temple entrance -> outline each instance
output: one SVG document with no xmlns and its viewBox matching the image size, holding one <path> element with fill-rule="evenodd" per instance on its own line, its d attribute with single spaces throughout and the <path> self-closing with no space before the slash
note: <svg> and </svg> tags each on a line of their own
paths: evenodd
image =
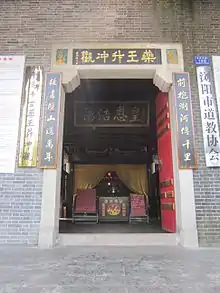
<svg viewBox="0 0 220 293">
<path fill-rule="evenodd" d="M 175 232 L 176 225 L 171 145 L 171 137 L 169 123 L 169 108 L 167 95 L 160 93 L 151 80 L 132 80 L 112 79 L 108 80 L 82 79 L 80 86 L 72 94 L 66 94 L 63 148 L 63 164 L 60 203 L 60 233 L 152 233 Z"/>
<path fill-rule="evenodd" d="M 43 180 L 42 203 L 39 238 L 38 243 L 40 247 L 50 247 L 56 245 L 128 245 L 132 246 L 143 245 L 175 245 L 180 244 L 186 247 L 198 247 L 198 241 L 195 210 L 195 201 L 193 183 L 193 171 L 189 169 L 183 170 L 179 168 L 178 159 L 178 143 L 176 121 L 175 117 L 176 113 L 173 96 L 172 73 L 184 71 L 182 45 L 172 43 L 160 44 L 138 43 L 95 43 L 86 44 L 56 43 L 52 47 L 51 71 L 58 73 L 62 72 L 62 78 L 60 119 L 58 127 L 57 162 L 57 169 L 44 169 Z M 175 229 L 171 225 L 176 218 L 176 233 L 138 233 L 133 237 L 133 233 L 114 233 L 110 234 L 90 233 L 85 234 L 75 233 L 59 233 L 59 218 L 61 223 L 73 221 L 73 197 L 75 193 L 74 172 L 76 164 L 86 164 L 88 156 L 90 157 L 89 164 L 126 164 L 138 164 L 137 156 L 126 156 L 124 151 L 123 160 L 121 156 L 117 156 L 117 163 L 113 162 L 117 152 L 112 152 L 112 148 L 105 154 L 111 154 L 111 159 L 108 163 L 103 159 L 93 161 L 91 151 L 99 149 L 95 143 L 97 137 L 99 147 L 103 150 L 102 142 L 106 142 L 111 137 L 119 137 L 126 147 L 131 148 L 134 142 L 139 142 L 141 137 L 145 139 L 150 137 L 160 135 L 160 146 L 153 157 L 149 147 L 147 153 L 151 158 L 150 162 L 144 159 L 140 164 L 145 164 L 152 178 L 148 175 L 149 222 L 158 215 L 157 206 L 161 215 L 161 229 L 171 232 Z M 160 126 L 160 133 L 156 128 L 149 133 L 151 127 L 121 127 L 109 127 L 86 126 L 80 127 L 74 124 L 74 99 L 81 101 L 96 101 L 105 99 L 116 101 L 126 100 L 137 101 L 141 100 L 140 93 L 142 93 L 142 101 L 147 101 L 150 96 L 155 100 L 159 90 L 169 96 L 169 107 L 157 117 L 155 117 L 156 125 Z M 131 50 L 150 48 L 159 48 L 161 55 L 160 64 L 88 64 L 75 64 L 74 51 L 83 49 L 90 50 L 124 48 Z M 166 129 L 171 129 L 172 137 L 172 160 L 167 168 L 166 152 L 162 147 L 165 141 L 170 137 L 170 132 Z M 68 53 L 62 65 L 57 63 L 57 51 L 63 48 L 64 54 Z M 119 92 L 113 84 L 122 83 Z M 93 85 L 95 82 L 99 83 L 95 92 Z M 64 108 L 69 108 L 70 114 L 64 113 Z M 62 193 L 60 192 L 61 178 L 62 176 Z M 73 224 L 81 227 L 85 224 Z M 94 224 L 90 227 L 96 227 L 100 224 Z M 65 135 L 63 131 L 63 122 L 65 127 Z M 83 92 L 77 98 L 78 92 Z M 156 109 L 151 113 L 156 115 Z M 150 198 L 155 193 L 157 197 Z M 74 161 L 71 157 L 74 152 Z M 130 157 L 130 161 L 124 159 Z M 151 211 L 154 205 L 154 212 Z M 135 157 L 135 162 L 131 158 Z M 173 170 L 169 167 L 173 166 Z"/>
</svg>

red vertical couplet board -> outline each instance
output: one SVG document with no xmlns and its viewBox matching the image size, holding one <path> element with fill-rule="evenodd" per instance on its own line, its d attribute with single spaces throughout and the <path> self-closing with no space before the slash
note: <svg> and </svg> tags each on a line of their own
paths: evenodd
<svg viewBox="0 0 220 293">
<path fill-rule="evenodd" d="M 175 204 L 174 183 L 173 176 L 172 153 L 171 138 L 170 119 L 170 115 L 168 95 L 169 94 L 160 92 L 157 97 L 156 102 L 156 112 L 157 134 L 158 153 L 159 161 L 159 187 L 160 193 L 161 211 L 161 215 L 162 229 L 168 232 L 176 233 L 176 219 Z"/>
</svg>

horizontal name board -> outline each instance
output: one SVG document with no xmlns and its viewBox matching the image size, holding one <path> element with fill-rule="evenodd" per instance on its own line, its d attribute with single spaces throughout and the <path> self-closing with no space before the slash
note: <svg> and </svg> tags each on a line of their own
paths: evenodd
<svg viewBox="0 0 220 293">
<path fill-rule="evenodd" d="M 195 56 L 194 59 L 194 64 L 197 65 L 209 65 L 211 64 L 211 60 L 210 56 Z"/>
<path fill-rule="evenodd" d="M 61 84 L 61 73 L 47 73 L 46 76 L 45 97 L 44 106 L 44 111 L 42 132 L 41 143 L 41 152 L 39 162 L 41 168 L 52 168 L 50 169 L 56 168 L 57 164 L 58 140 L 58 134 L 59 136 L 58 130 L 59 120 L 60 106 Z"/>
<path fill-rule="evenodd" d="M 73 59 L 72 61 L 73 65 L 103 65 L 101 64 L 114 65 L 137 64 L 162 64 L 161 49 L 117 49 L 88 49 L 73 49 Z"/>
<path fill-rule="evenodd" d="M 131 127 L 145 127 L 149 125 L 149 102 L 138 102 L 133 102 L 74 102 L 74 122 L 75 126 L 88 127 L 94 127 L 92 126 L 101 127 L 120 127 L 124 126 Z"/>
<path fill-rule="evenodd" d="M 173 76 L 174 95 L 176 108 L 176 113 L 178 128 L 178 138 L 179 160 L 179 169 L 191 169 L 196 168 L 195 142 L 194 139 L 194 131 L 192 113 L 191 98 L 191 94 L 189 74 L 185 72 L 180 73 L 174 73 Z"/>
</svg>

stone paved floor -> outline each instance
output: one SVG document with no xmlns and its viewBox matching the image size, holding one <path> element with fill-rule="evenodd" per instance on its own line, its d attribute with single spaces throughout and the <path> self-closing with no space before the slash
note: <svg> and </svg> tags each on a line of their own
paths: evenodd
<svg viewBox="0 0 220 293">
<path fill-rule="evenodd" d="M 48 250 L 42 250 L 35 248 L 30 248 L 0 247 L 0 293 L 16 292 L 17 293 L 44 293 L 48 292 L 59 293 L 105 293 L 109 292 L 120 293 L 200 293 L 220 293 L 220 250 L 185 250 L 181 248 L 147 247 L 128 248 L 104 247 L 87 247 L 83 248 L 73 247 L 65 247 Z"/>
</svg>

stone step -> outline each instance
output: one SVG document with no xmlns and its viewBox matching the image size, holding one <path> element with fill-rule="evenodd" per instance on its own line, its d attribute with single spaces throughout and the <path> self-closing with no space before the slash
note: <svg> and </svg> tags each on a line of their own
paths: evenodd
<svg viewBox="0 0 220 293">
<path fill-rule="evenodd" d="M 60 246 L 86 246 L 84 245 L 95 246 L 154 246 L 158 245 L 165 246 L 175 246 L 179 243 L 178 239 L 177 234 L 159 233 L 145 233 L 147 234 L 141 233 L 111 233 L 107 234 L 99 233 L 101 234 L 93 233 L 87 233 L 83 234 L 81 233 L 77 233 L 67 234 L 63 233 L 59 235 L 59 240 L 58 242 Z"/>
</svg>

